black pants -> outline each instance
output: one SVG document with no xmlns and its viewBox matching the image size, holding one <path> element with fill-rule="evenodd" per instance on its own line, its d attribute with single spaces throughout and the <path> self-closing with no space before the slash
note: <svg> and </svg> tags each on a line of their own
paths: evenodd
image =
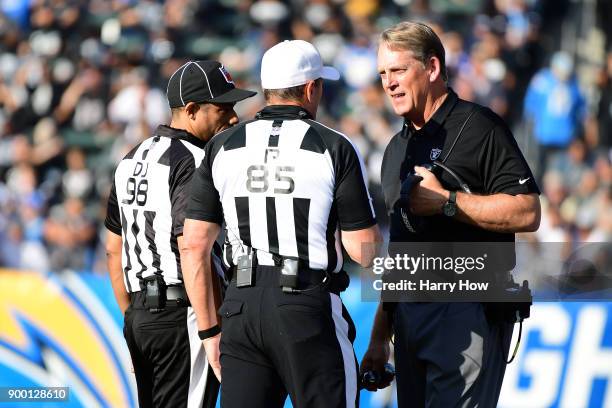
<svg viewBox="0 0 612 408">
<path fill-rule="evenodd" d="M 221 358 L 222 373 L 221 404 L 222 408 L 267 408 L 282 407 L 288 393 L 295 408 L 355 407 L 358 403 L 357 380 L 357 363 L 352 345 L 355 338 L 355 328 L 351 319 L 338 296 L 319 286 L 306 293 L 294 294 L 283 293 L 278 284 L 278 268 L 259 266 L 256 272 L 255 287 L 236 288 L 235 281 L 230 284 L 223 304 L 219 312 L 222 317 Z"/>
<path fill-rule="evenodd" d="M 124 327 L 124 334 L 130 353 L 137 382 L 139 407 L 214 407 L 217 399 L 219 384 L 210 367 L 206 358 L 202 344 L 198 337 L 195 315 L 191 307 L 178 307 L 175 302 L 169 301 L 165 311 L 153 314 L 144 308 L 144 295 L 139 292 L 132 294 L 132 301 L 125 314 Z"/>
<path fill-rule="evenodd" d="M 489 324 L 487 320 L 481 303 L 398 303 L 394 313 L 395 353 L 398 407 L 403 408 L 444 408 L 448 407 L 481 408 L 494 408 L 497 404 L 505 371 L 513 326 L 509 324 Z"/>
</svg>

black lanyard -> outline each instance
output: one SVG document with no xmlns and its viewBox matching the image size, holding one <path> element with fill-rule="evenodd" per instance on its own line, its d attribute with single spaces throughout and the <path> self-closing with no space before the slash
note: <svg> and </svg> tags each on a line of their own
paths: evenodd
<svg viewBox="0 0 612 408">
<path fill-rule="evenodd" d="M 461 188 L 464 192 L 471 193 L 471 191 L 467 183 L 456 173 L 446 165 L 444 164 L 448 159 L 453 150 L 460 138 L 466 126 L 476 110 L 476 108 L 472 107 L 466 119 L 462 125 L 458 133 L 446 154 L 444 158 L 440 161 L 434 160 L 432 165 L 439 167 L 443 170 L 450 174 L 457 182 Z M 407 143 L 406 147 L 407 149 L 412 135 L 407 135 Z M 408 129 L 407 124 L 404 128 Z M 439 128 L 442 129 L 442 123 Z"/>
</svg>

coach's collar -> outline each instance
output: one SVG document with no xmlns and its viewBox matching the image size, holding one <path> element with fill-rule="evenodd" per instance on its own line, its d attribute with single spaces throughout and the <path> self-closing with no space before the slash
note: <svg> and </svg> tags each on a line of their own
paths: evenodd
<svg viewBox="0 0 612 408">
<path fill-rule="evenodd" d="M 285 119 L 314 119 L 303 107 L 292 105 L 271 105 L 266 107 L 257 113 L 255 117 L 257 119 L 274 119 L 278 118 Z"/>
<path fill-rule="evenodd" d="M 162 136 L 184 140 L 200 148 L 204 148 L 207 142 L 198 138 L 194 135 L 187 131 L 182 129 L 178 129 L 165 125 L 159 125 L 154 135 Z"/>
<path fill-rule="evenodd" d="M 448 90 L 448 94 L 446 98 L 439 107 L 421 129 L 417 131 L 409 121 L 405 119 L 402 133 L 403 137 L 407 137 L 409 131 L 416 135 L 423 136 L 436 136 L 446 119 L 456 104 L 459 99 L 457 94 L 449 87 Z"/>
</svg>

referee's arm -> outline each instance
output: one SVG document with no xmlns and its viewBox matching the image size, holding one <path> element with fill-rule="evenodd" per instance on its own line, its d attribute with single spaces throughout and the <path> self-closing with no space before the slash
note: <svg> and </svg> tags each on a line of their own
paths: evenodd
<svg viewBox="0 0 612 408">
<path fill-rule="evenodd" d="M 184 282 L 192 306 L 196 314 L 199 330 L 205 330 L 218 324 L 213 291 L 214 283 L 210 256 L 213 245 L 220 231 L 220 226 L 215 223 L 191 219 L 185 219 L 183 237 L 178 237 L 178 241 Z"/>
<path fill-rule="evenodd" d="M 347 253 L 351 258 L 353 260 L 365 268 L 371 265 L 374 257 L 376 256 L 378 249 L 378 244 L 382 242 L 382 237 L 377 225 L 374 225 L 367 228 L 353 231 L 341 231 L 341 235 L 342 243 Z"/>
<path fill-rule="evenodd" d="M 336 202 L 342 243 L 347 253 L 352 259 L 363 267 L 369 267 L 378 251 L 378 247 L 382 239 L 376 220 L 371 198 L 367 188 L 367 176 L 362 158 L 353 144 L 345 137 L 339 137 L 331 152 L 335 166 L 336 184 L 334 194 Z"/>
<path fill-rule="evenodd" d="M 123 272 L 121 260 L 122 242 L 122 236 L 115 233 L 107 229 L 106 245 L 107 265 L 111 283 L 115 297 L 121 312 L 123 315 L 129 305 L 130 299 L 123 280 Z"/>
<path fill-rule="evenodd" d="M 206 330 L 219 325 L 216 311 L 217 307 L 214 294 L 215 290 L 215 282 L 211 265 L 211 253 L 213 245 L 220 231 L 220 224 L 190 219 L 186 219 L 183 230 L 183 236 L 178 238 L 179 249 L 184 282 L 187 293 L 196 316 L 199 330 Z M 203 340 L 207 358 L 217 378 L 221 381 L 219 354 L 219 347 L 220 333 Z"/>
<path fill-rule="evenodd" d="M 107 233 L 105 246 L 107 258 L 107 265 L 111 283 L 115 297 L 121 312 L 124 314 L 130 302 L 130 298 L 125 286 L 123 279 L 122 256 L 122 246 L 121 223 L 117 201 L 115 185 L 113 182 L 108 201 L 105 225 L 107 229 Z"/>
<path fill-rule="evenodd" d="M 215 242 L 219 234 L 223 220 L 223 215 L 219 195 L 214 186 L 211 173 L 211 150 L 214 143 L 209 143 L 206 148 L 205 158 L 190 180 L 189 194 L 182 236 L 178 241 L 184 282 L 187 293 L 196 316 L 199 331 L 206 331 L 212 328 L 212 332 L 206 333 L 203 343 L 208 360 L 217 378 L 221 381 L 221 374 L 219 356 L 219 348 L 220 334 L 214 334 L 214 328 L 218 328 L 220 323 L 217 314 L 220 298 L 215 299 L 215 285 L 219 283 L 217 278 L 213 279 L 214 272 L 211 263 L 211 253 Z"/>
</svg>

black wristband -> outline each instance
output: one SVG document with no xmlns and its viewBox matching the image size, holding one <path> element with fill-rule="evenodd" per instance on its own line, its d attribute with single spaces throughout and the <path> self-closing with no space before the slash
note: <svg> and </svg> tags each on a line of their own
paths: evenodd
<svg viewBox="0 0 612 408">
<path fill-rule="evenodd" d="M 215 336 L 220 333 L 221 333 L 221 328 L 217 325 L 216 325 L 208 329 L 198 331 L 198 335 L 201 341 Z"/>
</svg>

